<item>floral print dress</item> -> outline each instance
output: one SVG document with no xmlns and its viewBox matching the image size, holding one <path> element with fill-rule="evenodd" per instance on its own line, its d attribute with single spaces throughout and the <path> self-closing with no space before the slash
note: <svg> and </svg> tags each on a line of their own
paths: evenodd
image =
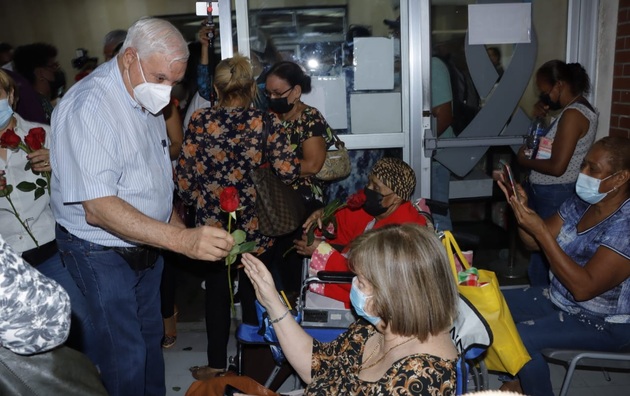
<svg viewBox="0 0 630 396">
<path fill-rule="evenodd" d="M 273 239 L 258 233 L 258 219 L 255 212 L 256 190 L 250 176 L 251 172 L 263 163 L 263 130 L 265 122 L 269 122 L 266 152 L 267 159 L 281 180 L 288 184 L 294 181 L 299 175 L 300 169 L 296 154 L 287 140 L 287 134 L 283 133 L 281 121 L 275 116 L 254 108 L 232 107 L 214 107 L 201 109 L 194 113 L 185 132 L 182 150 L 177 162 L 176 169 L 178 193 L 184 203 L 196 207 L 196 225 L 206 225 L 227 229 L 228 214 L 221 211 L 219 203 L 220 194 L 226 187 L 234 186 L 239 194 L 241 210 L 237 210 L 237 221 L 231 228 L 244 230 L 247 234 L 247 241 L 257 241 L 257 254 L 261 254 L 273 244 Z"/>
<path fill-rule="evenodd" d="M 297 151 L 297 155 L 299 159 L 303 159 L 303 144 L 308 138 L 320 136 L 324 138 L 327 147 L 331 146 L 333 142 L 332 130 L 321 113 L 315 107 L 306 106 L 299 118 L 292 121 L 283 121 L 283 125 L 289 136 L 291 146 Z M 323 204 L 326 183 L 312 176 L 300 177 L 296 182 L 292 184 L 293 188 L 299 191 L 305 202 L 311 202 L 315 200 Z"/>
<path fill-rule="evenodd" d="M 359 369 L 362 359 L 364 347 L 368 338 L 377 331 L 373 327 L 361 319 L 351 325 L 347 331 L 334 341 L 325 344 L 314 339 L 311 371 L 312 381 L 306 389 L 304 395 L 409 395 L 454 395 L 456 390 L 456 361 L 443 359 L 436 356 L 425 354 L 414 354 L 401 359 L 395 362 L 382 378 L 375 382 L 365 381 L 359 378 Z"/>
</svg>

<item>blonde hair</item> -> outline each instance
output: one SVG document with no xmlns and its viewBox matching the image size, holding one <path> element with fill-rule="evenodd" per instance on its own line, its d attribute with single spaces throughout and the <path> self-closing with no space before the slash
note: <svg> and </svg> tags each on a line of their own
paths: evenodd
<svg viewBox="0 0 630 396">
<path fill-rule="evenodd" d="M 445 250 L 435 233 L 424 227 L 411 223 L 400 225 L 391 225 L 370 231 L 353 240 L 349 253 L 349 266 L 352 271 L 363 276 L 373 286 L 371 314 L 380 317 L 385 325 L 389 325 L 392 333 L 404 336 L 414 336 L 424 343 L 430 335 L 437 335 L 451 328 L 456 315 L 457 291 Z"/>
<path fill-rule="evenodd" d="M 8 96 L 13 94 L 13 100 L 12 107 L 15 107 L 18 99 L 18 91 L 17 86 L 15 82 L 11 76 L 7 73 L 4 70 L 0 69 L 0 87 Z"/>
<path fill-rule="evenodd" d="M 219 105 L 223 106 L 228 103 L 235 102 L 246 102 L 251 103 L 255 94 L 255 82 L 253 78 L 253 72 L 251 64 L 248 58 L 236 53 L 232 58 L 227 58 L 222 61 L 215 67 L 214 82 L 219 98 Z"/>
</svg>

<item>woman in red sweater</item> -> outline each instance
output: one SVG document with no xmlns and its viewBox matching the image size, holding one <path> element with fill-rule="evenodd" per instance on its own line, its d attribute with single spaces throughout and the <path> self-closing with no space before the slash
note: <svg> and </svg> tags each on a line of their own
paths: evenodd
<svg viewBox="0 0 630 396">
<path fill-rule="evenodd" d="M 331 271 L 349 271 L 346 256 L 347 246 L 358 236 L 369 230 L 379 228 L 391 224 L 415 223 L 426 226 L 426 220 L 413 205 L 410 200 L 416 184 L 415 172 L 408 164 L 398 158 L 383 158 L 374 165 L 369 176 L 369 182 L 364 190 L 366 201 L 361 209 L 355 210 L 346 207 L 338 211 L 335 215 L 337 226 L 335 237 L 331 239 L 317 239 L 309 246 L 304 236 L 302 240 L 295 241 L 295 246 L 298 253 L 307 256 L 311 256 L 310 272 L 315 273 L 322 270 Z M 342 301 L 349 307 L 349 297 L 350 285 L 318 284 L 311 288 L 315 292 Z M 323 208 L 312 213 L 305 223 L 303 228 L 308 229 L 312 223 L 317 222 L 322 216 Z"/>
</svg>

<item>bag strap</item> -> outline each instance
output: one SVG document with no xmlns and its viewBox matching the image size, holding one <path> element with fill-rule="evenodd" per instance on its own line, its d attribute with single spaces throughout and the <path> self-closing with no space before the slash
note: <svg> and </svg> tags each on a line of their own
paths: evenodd
<svg viewBox="0 0 630 396">
<path fill-rule="evenodd" d="M 333 140 L 333 142 L 335 146 L 338 150 L 342 148 L 345 148 L 345 144 L 338 136 L 332 128 L 331 129 L 331 133 Z"/>
<path fill-rule="evenodd" d="M 469 269 L 471 266 L 463 255 L 463 254 L 454 237 L 450 231 L 444 231 L 442 234 L 442 241 L 444 246 L 445 246 L 453 274 L 456 281 L 458 280 L 457 268 L 456 268 L 453 251 L 455 252 L 460 261 L 461 264 L 464 269 Z"/>
<path fill-rule="evenodd" d="M 266 163 L 267 161 L 267 148 L 269 133 L 271 125 L 270 125 L 272 121 L 268 113 L 264 113 L 263 118 L 263 126 L 262 137 L 263 141 L 262 152 L 262 160 L 261 165 Z"/>
</svg>

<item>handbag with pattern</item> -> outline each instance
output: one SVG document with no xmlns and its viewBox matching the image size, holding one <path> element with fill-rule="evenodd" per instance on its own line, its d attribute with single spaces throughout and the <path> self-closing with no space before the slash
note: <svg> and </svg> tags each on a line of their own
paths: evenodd
<svg viewBox="0 0 630 396">
<path fill-rule="evenodd" d="M 341 141 L 337 135 L 332 131 L 332 137 L 333 137 L 336 150 L 328 150 L 326 154 L 326 159 L 322 167 L 315 177 L 318 179 L 326 181 L 331 181 L 341 179 L 347 177 L 351 171 L 351 164 L 348 152 L 343 141 Z"/>
<path fill-rule="evenodd" d="M 256 189 L 255 211 L 258 218 L 258 229 L 261 234 L 274 237 L 284 235 L 292 232 L 299 228 L 304 220 L 306 210 L 302 198 L 298 192 L 278 178 L 267 162 L 267 143 L 269 132 L 270 121 L 266 118 L 263 133 L 263 164 L 252 172 L 251 177 Z"/>
</svg>

